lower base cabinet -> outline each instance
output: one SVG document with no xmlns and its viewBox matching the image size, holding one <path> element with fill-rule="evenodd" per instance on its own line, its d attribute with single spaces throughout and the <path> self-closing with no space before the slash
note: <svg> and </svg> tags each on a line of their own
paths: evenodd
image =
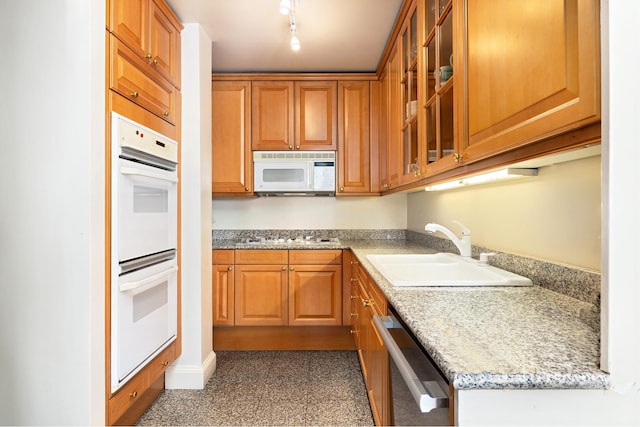
<svg viewBox="0 0 640 427">
<path fill-rule="evenodd" d="M 352 310 L 352 334 L 354 338 L 359 356 L 364 379 L 374 419 L 376 425 L 389 425 L 390 421 L 389 384 L 389 365 L 387 350 L 373 323 L 373 315 L 387 315 L 387 302 L 382 292 L 357 262 L 355 257 L 351 257 L 351 276 L 352 292 L 350 297 Z"/>
<path fill-rule="evenodd" d="M 342 250 L 303 250 L 239 249 L 237 250 L 213 250 L 212 258 L 213 264 L 213 315 L 212 322 L 214 326 L 343 326 L 342 257 Z"/>
</svg>

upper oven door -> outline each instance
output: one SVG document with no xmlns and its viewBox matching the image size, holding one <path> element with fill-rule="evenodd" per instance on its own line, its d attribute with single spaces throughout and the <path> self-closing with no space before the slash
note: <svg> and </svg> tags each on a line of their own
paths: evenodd
<svg viewBox="0 0 640 427">
<path fill-rule="evenodd" d="M 177 248 L 177 180 L 175 171 L 170 171 L 119 157 L 117 174 L 118 178 L 118 190 L 116 199 L 117 207 L 117 219 L 117 224 L 113 224 L 113 229 L 117 234 L 117 246 L 118 262 L 129 260 L 172 249 Z"/>
<path fill-rule="evenodd" d="M 276 161 L 258 162 L 254 162 L 254 192 L 304 192 L 313 190 L 312 162 L 301 160 L 299 161 L 288 161 L 280 162 Z"/>
</svg>

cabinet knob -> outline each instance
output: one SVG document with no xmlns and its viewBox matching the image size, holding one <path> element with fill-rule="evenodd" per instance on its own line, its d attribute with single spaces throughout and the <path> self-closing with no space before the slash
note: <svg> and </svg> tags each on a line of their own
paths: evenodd
<svg viewBox="0 0 640 427">
<path fill-rule="evenodd" d="M 232 271 L 232 267 L 230 266 L 228 266 L 228 271 Z"/>
<path fill-rule="evenodd" d="M 368 307 L 372 305 L 373 305 L 373 301 L 371 300 L 361 299 L 363 307 Z"/>
<path fill-rule="evenodd" d="M 170 113 L 168 112 L 170 111 L 167 111 L 163 112 L 163 115 L 166 117 L 168 117 Z"/>
<path fill-rule="evenodd" d="M 135 91 L 131 93 L 131 97 L 136 98 L 140 95 L 139 94 L 137 91 Z"/>
<path fill-rule="evenodd" d="M 356 317 L 359 315 L 356 313 L 350 313 L 351 317 Z"/>
<path fill-rule="evenodd" d="M 356 334 L 356 331 L 352 329 L 350 331 L 351 334 Z"/>
<path fill-rule="evenodd" d="M 344 187 L 340 187 L 340 191 L 343 192 L 344 192 Z"/>
<path fill-rule="evenodd" d="M 281 268 L 282 271 L 286 271 L 286 267 L 284 266 L 282 267 Z"/>
<path fill-rule="evenodd" d="M 300 148 L 300 146 L 298 145 L 296 145 L 296 149 L 299 150 Z"/>
<path fill-rule="evenodd" d="M 353 300 L 357 299 L 357 296 L 352 295 L 351 294 L 350 299 Z"/>
<path fill-rule="evenodd" d="M 290 144 L 288 148 L 291 150 L 293 149 L 293 146 L 291 145 Z"/>
<path fill-rule="evenodd" d="M 290 271 L 294 271 L 294 267 L 290 267 Z"/>
<path fill-rule="evenodd" d="M 153 65 L 157 65 L 158 64 L 158 60 L 157 59 L 153 59 L 152 63 Z"/>
<path fill-rule="evenodd" d="M 148 60 L 151 60 L 153 57 L 151 53 L 149 53 L 144 57 Z"/>
<path fill-rule="evenodd" d="M 454 153 L 453 156 L 455 162 L 457 163 L 461 161 L 462 159 L 462 158 L 458 153 Z"/>
<path fill-rule="evenodd" d="M 244 190 L 246 192 L 250 191 L 248 187 L 245 187 Z"/>
<path fill-rule="evenodd" d="M 355 278 L 350 278 L 350 280 L 352 283 L 357 281 L 357 279 Z"/>
<path fill-rule="evenodd" d="M 136 398 L 138 396 L 138 392 L 136 391 L 132 391 L 129 395 L 131 396 L 129 397 Z"/>
<path fill-rule="evenodd" d="M 164 361 L 160 364 L 164 367 L 168 366 L 169 362 L 166 360 Z"/>
</svg>

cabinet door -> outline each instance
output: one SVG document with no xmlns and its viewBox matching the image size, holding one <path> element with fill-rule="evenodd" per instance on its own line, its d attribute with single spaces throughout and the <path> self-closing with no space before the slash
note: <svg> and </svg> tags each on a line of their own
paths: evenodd
<svg viewBox="0 0 640 427">
<path fill-rule="evenodd" d="M 336 140 L 336 120 L 337 88 L 335 81 L 322 81 L 306 82 L 296 81 L 295 86 L 295 150 L 335 150 L 337 145 Z"/>
<path fill-rule="evenodd" d="M 337 265 L 320 266 L 316 265 L 291 265 L 289 275 L 289 325 L 294 326 L 306 325 L 323 326 L 337 326 L 342 325 L 342 267 Z"/>
<path fill-rule="evenodd" d="M 222 265 L 213 265 L 213 282 L 212 295 L 213 303 L 212 324 L 215 326 L 233 326 L 234 322 L 234 274 L 233 265 L 224 264 Z"/>
<path fill-rule="evenodd" d="M 181 81 L 181 67 L 180 69 L 181 51 L 180 31 L 163 10 L 164 4 L 160 5 L 151 0 L 150 4 L 149 25 L 150 39 L 149 53 L 151 57 L 149 60 L 150 65 L 160 74 L 168 80 L 179 89 Z"/>
<path fill-rule="evenodd" d="M 371 312 L 370 321 L 367 332 L 369 337 L 368 341 L 369 361 L 370 366 L 368 370 L 370 379 L 368 392 L 374 418 L 376 425 L 389 425 L 388 414 L 389 405 L 387 402 L 388 397 L 387 386 L 389 373 L 388 372 L 388 355 L 386 347 L 383 341 L 373 323 L 373 311 L 369 308 Z"/>
<path fill-rule="evenodd" d="M 152 71 L 147 63 L 116 38 L 110 35 L 111 56 L 110 88 L 120 94 L 170 123 L 175 125 L 177 104 L 176 99 L 178 93 L 173 85 Z"/>
<path fill-rule="evenodd" d="M 252 149 L 257 150 L 294 150 L 294 83 L 290 81 L 254 81 L 252 85 L 252 101 L 251 105 L 252 117 Z"/>
<path fill-rule="evenodd" d="M 370 89 L 368 81 L 360 82 L 348 82 L 340 81 L 338 87 L 338 127 L 339 131 L 338 144 L 338 153 L 339 157 L 338 168 L 338 195 L 357 193 L 367 194 L 371 192 L 370 170 L 371 172 L 370 151 Z"/>
<path fill-rule="evenodd" d="M 249 196 L 253 194 L 253 168 L 250 138 L 250 114 L 251 86 L 250 82 L 222 82 L 214 81 L 212 85 L 212 192 L 214 196 L 228 196 L 232 195 Z"/>
<path fill-rule="evenodd" d="M 516 2 L 508 0 L 476 0 L 467 2 L 468 27 L 467 32 L 468 49 L 466 57 L 468 74 L 468 125 L 469 141 L 463 157 L 464 162 L 475 161 L 600 120 L 599 81 L 599 0 L 523 0 Z"/>
<path fill-rule="evenodd" d="M 287 293 L 287 268 L 283 265 L 236 265 L 235 270 L 235 326 L 277 326 L 286 325 L 288 317 Z"/>
<path fill-rule="evenodd" d="M 149 9 L 149 0 L 110 0 L 110 30 L 138 56 L 143 58 L 147 55 L 149 48 L 149 35 L 148 31 Z"/>
</svg>

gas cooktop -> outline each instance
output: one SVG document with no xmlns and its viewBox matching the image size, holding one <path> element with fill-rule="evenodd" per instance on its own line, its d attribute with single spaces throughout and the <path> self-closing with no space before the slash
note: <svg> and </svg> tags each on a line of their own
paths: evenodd
<svg viewBox="0 0 640 427">
<path fill-rule="evenodd" d="M 240 242 L 241 244 L 254 245 L 297 245 L 337 245 L 341 243 L 337 237 L 319 237 L 307 236 L 305 237 L 294 237 L 296 238 L 286 237 L 282 238 L 278 237 L 259 237 L 243 238 Z"/>
</svg>

